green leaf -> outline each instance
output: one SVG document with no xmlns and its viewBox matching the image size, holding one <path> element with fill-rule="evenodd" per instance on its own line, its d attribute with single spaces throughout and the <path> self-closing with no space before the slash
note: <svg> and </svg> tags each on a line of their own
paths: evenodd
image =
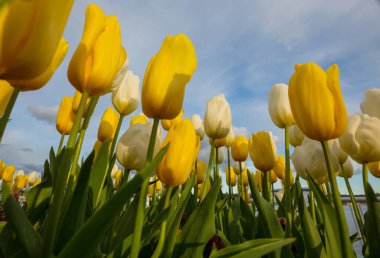
<svg viewBox="0 0 380 258">
<path fill-rule="evenodd" d="M 241 214 L 240 203 L 240 199 L 239 197 L 234 199 L 231 207 L 229 207 L 227 213 L 228 213 L 227 220 L 227 236 L 229 240 L 232 244 L 236 244 L 240 243 L 240 235 L 239 224 L 238 224 Z"/>
<path fill-rule="evenodd" d="M 256 239 L 244 242 L 244 243 L 227 247 L 219 251 L 212 253 L 211 258 L 222 258 L 237 257 L 258 258 L 262 256 L 280 249 L 284 246 L 288 245 L 293 242 L 294 242 L 295 238 L 290 238 L 286 239 L 280 238 L 271 238 L 269 239 Z"/>
<path fill-rule="evenodd" d="M 195 209 L 188 219 L 183 228 L 178 238 L 174 253 L 174 257 L 201 257 L 203 252 L 204 247 L 206 244 L 215 233 L 215 208 L 218 195 L 221 183 L 221 178 L 218 178 L 214 183 L 208 193 L 206 197 Z"/>
<path fill-rule="evenodd" d="M 326 257 L 326 253 L 323 244 L 316 226 L 307 209 L 306 206 L 301 187 L 299 181 L 296 181 L 297 197 L 298 204 L 299 210 L 299 216 L 304 242 L 304 244 L 307 255 L 308 258 L 322 258 Z"/>
<path fill-rule="evenodd" d="M 240 221 L 243 233 L 243 237 L 248 240 L 251 240 L 255 238 L 256 233 L 257 229 L 257 225 L 255 217 L 252 212 L 252 211 L 247 204 L 243 200 L 239 198 L 241 200 L 240 205 L 241 214 Z"/>
<path fill-rule="evenodd" d="M 380 203 L 377 199 L 375 194 L 370 184 L 367 183 L 365 190 L 368 208 L 367 212 L 365 215 L 365 227 L 367 235 L 367 239 L 369 248 L 369 258 L 374 258 L 379 256 L 380 252 L 379 238 L 380 236 Z"/>
<path fill-rule="evenodd" d="M 145 167 L 140 172 L 135 175 L 133 179 L 119 189 L 112 198 L 97 210 L 74 235 L 59 255 L 60 258 L 67 257 L 91 257 L 102 240 L 107 229 L 113 221 L 116 216 L 119 215 L 125 204 L 126 200 L 134 194 L 142 184 L 145 179 L 149 177 L 151 173 L 162 159 L 167 150 L 168 146 L 166 146 L 158 153 L 154 160 Z"/>
<path fill-rule="evenodd" d="M 28 219 L 23 210 L 12 195 L 8 186 L 5 182 L 2 185 L 2 196 L 3 206 L 6 214 L 8 218 L 10 224 L 21 244 L 23 248 L 29 257 L 39 257 L 41 253 L 42 249 L 42 239 L 40 235 L 34 230 L 33 226 Z"/>
</svg>

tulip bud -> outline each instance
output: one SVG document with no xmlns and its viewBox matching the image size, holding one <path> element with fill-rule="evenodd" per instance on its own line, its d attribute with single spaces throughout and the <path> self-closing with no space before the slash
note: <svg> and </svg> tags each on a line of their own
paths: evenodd
<svg viewBox="0 0 380 258">
<path fill-rule="evenodd" d="M 142 113 L 140 113 L 140 114 L 136 116 L 132 116 L 130 122 L 130 126 L 134 124 L 140 123 L 141 124 L 146 124 L 148 122 L 148 118 Z"/>
<path fill-rule="evenodd" d="M 16 169 L 14 165 L 12 165 L 5 167 L 5 168 L 2 175 L 2 180 L 9 183 L 10 182 L 12 181 L 15 170 Z"/>
<path fill-rule="evenodd" d="M 275 164 L 275 161 L 277 157 L 277 150 L 275 144 L 273 140 L 268 132 L 259 132 L 252 135 L 249 140 L 249 153 L 252 160 L 256 168 L 262 171 L 268 171 L 272 170 Z"/>
<path fill-rule="evenodd" d="M 219 94 L 209 100 L 206 107 L 206 111 L 204 117 L 204 128 L 206 133 L 209 138 L 216 139 L 220 139 L 226 137 L 230 130 L 231 126 L 231 112 L 230 107 L 224 95 L 225 94 Z"/>
<path fill-rule="evenodd" d="M 183 113 L 184 115 L 184 110 L 182 109 L 181 111 L 175 118 L 170 120 L 166 119 L 162 119 L 161 122 L 162 127 L 167 131 L 173 126 L 175 127 L 182 121 Z"/>
<path fill-rule="evenodd" d="M 282 201 L 284 194 L 284 190 L 282 189 L 280 190 L 276 193 L 276 195 L 279 201 Z"/>
<path fill-rule="evenodd" d="M 225 136 L 226 140 L 226 147 L 231 147 L 233 144 L 235 140 L 235 136 L 234 131 L 232 125 L 230 129 L 230 130 L 226 137 Z"/>
<path fill-rule="evenodd" d="M 350 160 L 351 159 L 346 159 L 346 160 L 343 164 L 344 176 L 341 169 L 340 171 L 339 169 L 339 174 L 337 174 L 341 177 L 351 178 L 354 175 L 354 171 L 353 166 Z"/>
<path fill-rule="evenodd" d="M 369 162 L 368 164 L 368 168 L 372 175 L 377 178 L 380 178 L 380 161 L 376 161 L 378 162 Z"/>
<path fill-rule="evenodd" d="M 258 188 L 261 193 L 262 191 L 262 178 L 261 180 L 262 174 L 261 176 L 262 172 L 258 170 L 257 170 L 255 174 L 254 173 L 256 183 Z"/>
<path fill-rule="evenodd" d="M 41 178 L 37 178 L 37 179 L 33 185 L 30 187 L 33 187 L 41 183 Z"/>
<path fill-rule="evenodd" d="M 359 163 L 365 163 L 369 162 L 380 161 L 380 119 L 375 117 L 371 117 L 365 114 L 355 114 L 349 117 L 348 122 L 347 129 L 339 139 L 339 142 L 343 151 L 350 155 L 353 159 Z"/>
<path fill-rule="evenodd" d="M 138 76 L 131 71 L 126 71 L 124 74 L 120 75 L 123 78 L 118 78 L 115 80 L 120 80 L 120 83 L 113 86 L 115 87 L 112 93 L 112 102 L 115 108 L 120 114 L 127 115 L 131 113 L 136 110 L 140 102 L 140 97 L 139 88 L 140 80 Z"/>
<path fill-rule="evenodd" d="M 82 92 L 87 91 L 92 96 L 98 96 L 103 95 L 111 91 L 113 81 L 120 68 L 120 64 L 125 62 L 121 59 L 126 57 L 125 53 L 122 48 L 121 41 L 121 33 L 117 17 L 112 15 L 106 17 L 101 8 L 94 4 L 89 4 L 86 11 L 86 17 L 83 35 L 80 43 L 73 55 L 68 68 L 68 77 L 70 82 L 78 91 Z"/>
<path fill-rule="evenodd" d="M 330 66 L 325 73 L 321 67 L 314 63 L 308 63 L 299 66 L 291 77 L 289 83 L 289 100 L 294 118 L 301 131 L 309 138 L 320 141 L 332 139 L 339 137 L 345 131 L 347 123 L 347 115 L 345 105 L 340 87 L 339 70 L 336 64 Z"/>
<path fill-rule="evenodd" d="M 116 188 L 116 189 L 120 187 L 122 175 L 122 171 L 119 169 L 118 169 L 115 174 L 114 177 L 114 188 Z"/>
<path fill-rule="evenodd" d="M 65 135 L 70 134 L 75 116 L 72 110 L 73 98 L 68 96 L 64 96 L 62 100 L 57 114 L 56 121 L 56 128 L 58 132 L 62 135 Z"/>
<path fill-rule="evenodd" d="M 338 139 L 334 139 L 333 142 L 332 146 L 332 150 L 338 159 L 338 160 L 340 164 L 344 164 L 346 161 L 348 157 L 347 153 L 346 153 L 341 149 L 340 144 Z"/>
<path fill-rule="evenodd" d="M 234 141 L 232 145 L 232 156 L 233 160 L 238 161 L 246 161 L 246 160 L 248 156 L 248 141 L 246 137 L 244 136 L 236 136 Z"/>
<path fill-rule="evenodd" d="M 29 186 L 33 186 L 36 182 L 39 177 L 39 175 L 36 171 L 32 171 L 29 175 L 28 180 L 28 184 Z"/>
<path fill-rule="evenodd" d="M 197 172 L 196 170 L 197 176 L 197 184 L 203 183 L 205 175 L 207 168 L 207 166 L 205 162 L 201 160 L 198 160 L 197 163 Z"/>
<path fill-rule="evenodd" d="M 380 119 L 380 88 L 371 88 L 373 89 L 368 89 L 365 93 L 365 99 L 361 102 L 360 106 L 362 113 L 366 114 L 373 117 Z"/>
<path fill-rule="evenodd" d="M 74 95 L 73 97 L 73 101 L 72 108 L 74 113 L 76 114 L 78 111 L 82 96 L 82 93 L 77 90 L 76 90 Z M 88 108 L 90 103 L 90 98 L 87 98 L 85 108 L 83 113 L 83 117 L 85 117 L 87 113 Z"/>
<path fill-rule="evenodd" d="M 249 193 L 247 189 L 247 188 L 244 190 L 245 194 L 245 200 L 248 205 L 251 201 L 251 198 Z"/>
<path fill-rule="evenodd" d="M 218 164 L 222 164 L 224 160 L 224 153 L 222 148 L 218 148 L 218 157 L 217 162 Z"/>
<path fill-rule="evenodd" d="M 119 168 L 117 164 L 114 164 L 111 171 L 111 178 L 115 178 L 117 171 L 118 173 Z"/>
<path fill-rule="evenodd" d="M 1 159 L 0 161 L 0 178 L 1 180 L 4 171 L 6 167 L 6 163 L 4 163 Z"/>
<path fill-rule="evenodd" d="M 231 165 L 229 170 L 227 166 L 225 169 L 226 177 L 226 181 L 227 185 L 231 186 L 232 187 L 236 185 L 236 175 L 234 171 L 234 169 Z"/>
<path fill-rule="evenodd" d="M 182 108 L 184 97 L 186 84 L 190 81 L 193 74 L 196 69 L 197 65 L 195 50 L 193 45 L 189 38 L 184 34 L 180 34 L 175 36 L 167 36 L 164 41 L 158 53 L 151 58 L 147 67 L 143 81 L 142 92 L 142 107 L 144 114 L 151 118 L 172 119 L 176 117 L 180 112 Z"/>
<path fill-rule="evenodd" d="M 152 122 L 146 124 L 138 123 L 131 125 L 121 137 L 117 143 L 116 152 L 116 157 L 120 164 L 124 166 L 125 169 L 134 170 L 138 171 L 144 168 L 146 161 L 146 157 L 153 124 Z M 158 152 L 161 147 L 162 142 L 160 129 L 157 134 L 155 143 L 154 148 L 153 156 L 155 156 Z"/>
<path fill-rule="evenodd" d="M 240 175 L 238 176 L 239 182 L 240 184 L 240 179 L 242 177 L 243 186 L 248 186 L 248 175 L 247 168 L 245 167 L 242 172 L 242 176 L 240 178 Z"/>
<path fill-rule="evenodd" d="M 171 127 L 164 142 L 163 147 L 170 144 L 165 155 L 157 167 L 157 176 L 165 185 L 174 186 L 183 184 L 189 176 L 194 163 L 194 150 L 196 149 L 197 139 L 194 128 L 190 120 L 191 119 L 185 119 L 176 127 Z"/>
<path fill-rule="evenodd" d="M 289 131 L 289 140 L 290 144 L 294 147 L 301 145 L 303 140 L 304 140 L 305 135 L 303 133 L 300 129 L 295 123 L 294 125 L 290 126 Z"/>
<path fill-rule="evenodd" d="M 232 164 L 235 174 L 238 175 L 240 174 L 240 165 L 238 161 L 236 161 Z M 240 162 L 241 164 L 241 168 L 243 171 L 246 167 L 245 162 Z"/>
<path fill-rule="evenodd" d="M 285 180 L 285 164 L 284 157 L 285 156 L 281 155 L 277 157 L 275 161 L 275 166 L 274 164 L 273 170 L 276 176 L 282 180 Z"/>
<path fill-rule="evenodd" d="M 273 184 L 277 182 L 277 177 L 274 171 L 272 170 L 268 173 L 270 173 L 270 183 Z"/>
<path fill-rule="evenodd" d="M 288 92 L 288 85 L 280 83 L 278 84 L 274 84 L 271 89 L 269 93 L 268 101 L 268 105 L 270 116 L 273 122 L 277 127 L 281 128 L 285 128 L 286 125 L 291 125 L 295 123 L 292 113 L 289 101 Z"/>
<path fill-rule="evenodd" d="M 162 183 L 159 179 L 158 181 L 156 176 L 155 175 L 155 180 L 157 180 L 156 185 L 156 191 L 159 192 L 162 190 Z"/>
<path fill-rule="evenodd" d="M 201 141 L 204 138 L 205 134 L 203 126 L 203 122 L 199 115 L 197 114 L 195 114 L 191 116 L 191 122 L 192 122 L 195 129 L 196 133 L 200 138 Z"/>
<path fill-rule="evenodd" d="M 4 80 L 0 80 L 0 118 L 1 118 L 4 112 L 12 95 L 14 89 L 8 82 Z"/>
<path fill-rule="evenodd" d="M 155 185 L 153 184 L 149 184 L 148 189 L 147 196 L 150 198 L 152 198 L 154 194 L 154 189 Z"/>
<path fill-rule="evenodd" d="M 112 107 L 108 107 L 103 114 L 99 127 L 98 132 L 98 140 L 102 142 L 106 140 L 110 140 L 111 141 L 114 137 L 118 123 L 119 119 L 118 113 L 114 111 Z"/>
</svg>

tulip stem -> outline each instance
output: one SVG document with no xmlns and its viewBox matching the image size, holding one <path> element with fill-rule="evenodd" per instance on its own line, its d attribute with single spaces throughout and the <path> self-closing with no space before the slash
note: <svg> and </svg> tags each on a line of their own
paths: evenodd
<svg viewBox="0 0 380 258">
<path fill-rule="evenodd" d="M 362 166 L 363 182 L 364 191 L 366 199 L 367 204 L 368 202 L 367 193 L 366 189 L 368 184 L 368 163 L 363 163 Z"/>
<path fill-rule="evenodd" d="M 270 202 L 270 184 L 269 180 L 270 172 L 268 171 L 263 172 L 264 175 L 263 176 L 263 196 L 266 201 Z"/>
<path fill-rule="evenodd" d="M 211 168 L 212 166 L 215 148 L 215 139 L 212 139 L 212 141 L 210 153 L 209 161 L 206 173 L 205 179 L 203 184 L 202 191 L 201 195 L 200 202 L 204 199 L 207 193 L 207 189 L 206 189 L 210 179 L 209 177 L 210 177 Z"/>
<path fill-rule="evenodd" d="M 343 208 L 341 198 L 338 187 L 333 166 L 329 149 L 327 141 L 321 141 L 321 143 L 323 150 L 327 168 L 328 171 L 329 179 L 331 185 L 332 197 L 334 205 L 334 209 L 336 214 L 338 223 L 340 240 L 341 243 L 342 257 L 353 257 L 354 251 L 353 253 L 352 245 L 350 240 L 349 235 L 346 219 Z"/>
<path fill-rule="evenodd" d="M 166 231 L 167 220 L 164 220 L 161 225 L 159 240 L 155 250 L 152 256 L 152 258 L 158 258 L 160 255 L 162 251 L 164 244 L 165 239 Z M 172 189 L 172 187 L 168 185 L 165 197 L 164 210 L 169 207 L 170 200 Z"/>
<path fill-rule="evenodd" d="M 139 195 L 136 218 L 132 239 L 130 258 L 137 258 L 140 250 L 140 243 L 145 214 L 145 208 L 147 192 L 149 182 L 149 178 L 146 178 L 142 184 Z M 146 165 L 152 161 L 154 149 L 158 127 L 159 122 L 159 118 L 154 118 L 154 120 L 148 148 L 146 160 Z"/>
<path fill-rule="evenodd" d="M 124 115 L 120 113 L 119 116 L 119 118 L 115 133 L 112 142 L 110 152 L 110 163 L 112 159 L 112 158 L 114 154 L 115 149 L 118 138 L 118 137 L 123 120 L 125 116 L 126 115 Z"/>
<path fill-rule="evenodd" d="M 2 138 L 5 131 L 5 129 L 9 120 L 9 118 L 15 103 L 20 91 L 20 87 L 16 86 L 13 91 L 3 115 L 0 120 L 0 143 L 2 142 Z"/>
<path fill-rule="evenodd" d="M 218 149 L 219 148 L 215 147 L 215 153 L 214 168 L 214 182 L 217 178 L 217 176 L 218 170 L 217 172 L 218 168 L 218 157 L 219 159 L 218 154 Z"/>
<path fill-rule="evenodd" d="M 291 174 L 290 167 L 290 161 L 289 140 L 289 127 L 287 124 L 285 127 L 285 209 L 286 223 L 287 221 L 285 228 L 285 237 L 291 237 L 292 227 L 292 220 L 291 203 L 290 182 L 290 172 Z"/>
<path fill-rule="evenodd" d="M 228 168 L 228 176 L 227 174 L 229 185 L 228 183 L 229 189 L 229 196 L 230 206 L 232 206 L 232 195 L 231 182 L 231 178 L 230 161 L 230 150 L 228 146 L 227 147 L 227 152 Z"/>
<path fill-rule="evenodd" d="M 61 152 L 65 136 L 66 135 L 62 134 L 60 140 L 59 145 L 57 151 L 57 155 Z"/>
<path fill-rule="evenodd" d="M 314 192 L 311 190 L 309 190 L 309 194 L 310 198 L 309 202 L 310 210 L 311 215 L 314 222 L 316 223 L 315 205 L 314 200 Z M 310 183 L 308 180 L 307 182 L 309 189 L 311 189 L 310 184 Z"/>
<path fill-rule="evenodd" d="M 366 241 L 365 240 L 363 221 L 356 201 L 350 184 L 348 178 L 346 177 L 343 164 L 340 164 L 341 171 L 345 181 L 346 186 L 350 196 L 351 201 L 353 206 L 354 212 L 359 228 L 362 239 L 363 244 L 365 244 Z"/>
<path fill-rule="evenodd" d="M 240 181 L 239 179 L 240 193 L 241 197 L 245 202 L 245 194 L 243 188 L 243 184 L 242 167 L 241 161 L 239 161 L 239 171 L 240 169 L 239 177 Z"/>
</svg>

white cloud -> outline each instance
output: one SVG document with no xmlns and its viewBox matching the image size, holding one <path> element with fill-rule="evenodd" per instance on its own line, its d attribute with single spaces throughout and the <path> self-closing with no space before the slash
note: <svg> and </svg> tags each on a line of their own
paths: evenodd
<svg viewBox="0 0 380 258">
<path fill-rule="evenodd" d="M 47 122 L 49 124 L 55 124 L 56 117 L 58 109 L 58 106 L 49 107 L 33 105 L 28 106 L 28 110 L 31 114 L 33 116 L 37 119 L 41 121 Z"/>
</svg>

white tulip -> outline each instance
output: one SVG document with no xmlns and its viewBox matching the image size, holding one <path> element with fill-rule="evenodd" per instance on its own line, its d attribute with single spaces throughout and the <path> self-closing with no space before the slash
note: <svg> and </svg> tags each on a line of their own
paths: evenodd
<svg viewBox="0 0 380 258">
<path fill-rule="evenodd" d="M 291 125 L 295 123 L 292 113 L 289 100 L 288 93 L 288 85 L 280 83 L 273 85 L 269 93 L 268 100 L 268 107 L 271 119 L 276 126 L 280 128 L 285 128 L 286 125 Z"/>
<path fill-rule="evenodd" d="M 203 122 L 201 118 L 198 114 L 193 114 L 191 117 L 191 121 L 195 129 L 196 134 L 200 137 L 200 140 L 204 139 L 205 133 L 203 126 Z"/>
<path fill-rule="evenodd" d="M 301 145 L 303 140 L 304 140 L 305 136 L 298 126 L 295 124 L 291 126 L 290 125 L 289 132 L 289 140 L 290 144 L 294 147 Z"/>
<path fill-rule="evenodd" d="M 230 129 L 230 130 L 226 137 L 226 147 L 231 147 L 235 139 L 235 135 L 232 125 Z"/>
<path fill-rule="evenodd" d="M 291 159 L 298 175 L 307 181 L 307 173 L 311 176 L 316 183 L 320 184 L 324 183 L 328 181 L 328 175 L 327 168 L 322 147 L 320 142 L 305 138 L 301 145 L 296 147 L 294 151 L 291 156 Z M 331 150 L 332 141 L 329 141 L 328 143 L 332 161 L 334 170 L 336 172 L 336 176 L 339 172 L 339 165 L 338 160 L 334 153 Z"/>
<path fill-rule="evenodd" d="M 218 158 L 217 163 L 219 164 L 223 163 L 224 159 L 224 155 L 223 148 L 218 148 Z"/>
<path fill-rule="evenodd" d="M 28 178 L 28 185 L 30 186 L 34 185 L 34 184 L 37 180 L 39 177 L 39 173 L 35 171 L 31 171 L 33 172 L 29 173 Z"/>
<path fill-rule="evenodd" d="M 342 170 L 339 171 L 339 176 L 342 177 L 351 178 L 353 176 L 354 172 L 353 166 L 350 159 L 347 159 L 343 164 L 344 175 L 343 177 Z"/>
<path fill-rule="evenodd" d="M 216 139 L 220 139 L 226 137 L 229 131 L 230 131 L 232 120 L 230 107 L 224 95 L 225 94 L 219 94 L 208 101 L 204 118 L 204 128 L 206 133 L 209 138 Z"/>
<path fill-rule="evenodd" d="M 343 151 L 341 147 L 338 139 L 334 139 L 333 142 L 332 146 L 332 150 L 338 159 L 338 160 L 340 164 L 344 164 L 346 161 L 348 157 L 348 155 L 347 153 Z"/>
<path fill-rule="evenodd" d="M 24 170 L 18 170 L 14 173 L 14 177 L 18 176 L 19 175 L 25 175 L 25 174 Z"/>
<path fill-rule="evenodd" d="M 139 77 L 129 70 L 125 72 L 122 78 L 116 79 L 119 83 L 114 89 L 112 93 L 112 102 L 115 108 L 120 114 L 127 115 L 131 113 L 136 110 L 140 102 L 140 92 L 139 87 L 140 81 Z"/>
<path fill-rule="evenodd" d="M 360 107 L 362 112 L 370 116 L 376 117 L 380 120 L 380 88 L 371 88 L 373 89 L 368 89 L 365 93 L 365 97 L 363 101 L 361 102 Z"/>
<path fill-rule="evenodd" d="M 111 172 L 111 178 L 115 178 L 116 174 L 119 169 L 119 168 L 117 164 L 114 164 L 114 165 Z"/>
<path fill-rule="evenodd" d="M 281 201 L 282 201 L 284 194 L 284 190 L 283 189 L 279 190 L 276 194 L 276 195 L 280 202 Z"/>
<path fill-rule="evenodd" d="M 141 170 L 145 166 L 147 151 L 151 134 L 153 124 L 152 122 L 145 124 L 136 123 L 130 126 L 127 130 L 121 137 L 118 142 L 116 149 L 116 157 L 120 164 L 122 164 L 126 169 L 133 170 Z M 158 152 L 162 144 L 162 133 L 159 128 L 156 139 L 154 150 L 154 157 Z"/>
<path fill-rule="evenodd" d="M 232 164 L 232 166 L 234 170 L 235 174 L 238 174 L 236 175 L 240 174 L 240 166 L 238 161 L 234 161 Z M 246 166 L 245 163 L 246 162 L 241 162 L 242 172 Z"/>
<path fill-rule="evenodd" d="M 339 137 L 339 141 L 342 149 L 356 161 L 359 163 L 364 163 L 369 162 L 380 161 L 380 119 L 375 117 L 371 117 L 365 114 L 354 114 L 348 118 L 346 131 Z"/>
</svg>

